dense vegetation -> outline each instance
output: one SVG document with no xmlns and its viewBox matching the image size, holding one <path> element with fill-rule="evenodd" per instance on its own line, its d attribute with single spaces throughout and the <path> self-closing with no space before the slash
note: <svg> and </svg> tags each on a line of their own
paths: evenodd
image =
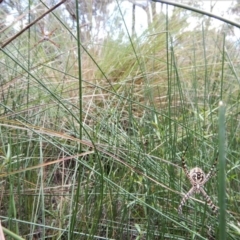
<svg viewBox="0 0 240 240">
<path fill-rule="evenodd" d="M 151 3 L 153 16 L 148 22 L 148 26 L 144 31 L 133 28 L 129 31 L 122 4 L 116 0 L 113 11 L 108 11 L 107 5 L 94 1 L 93 12 L 96 21 L 93 29 L 88 25 L 89 15 L 79 14 L 71 5 L 62 5 L 35 23 L 20 35 L 15 35 L 25 26 L 33 22 L 51 8 L 49 3 L 34 1 L 26 6 L 6 0 L 1 10 L 0 41 L 1 45 L 0 58 L 0 133 L 1 219 L 6 239 L 51 239 L 218 239 L 220 220 L 227 233 L 227 239 L 240 239 L 240 203 L 240 154 L 238 150 L 240 139 L 240 92 L 239 39 L 236 28 L 223 22 L 215 28 L 213 19 L 187 10 L 161 5 L 161 10 L 156 10 L 157 3 Z M 189 168 L 199 166 L 207 173 L 219 152 L 226 155 L 226 200 L 227 204 L 226 223 L 213 214 L 200 194 L 193 196 L 183 208 L 183 215 L 179 216 L 177 210 L 182 197 L 191 187 L 181 167 L 181 157 L 188 146 L 185 158 Z M 216 205 L 221 198 L 222 171 L 218 171 L 204 188 Z M 16 5 L 18 10 L 18 24 L 4 22 Z M 219 117 L 219 104 L 222 100 L 226 109 L 224 125 Z M 188 18 L 195 19 L 196 27 L 190 27 Z M 79 10 L 83 11 L 87 1 L 80 1 Z M 226 137 L 221 139 L 221 132 L 225 129 Z M 225 150 L 218 150 L 224 140 Z M 137 19 L 132 18 L 132 22 L 137 25 Z"/>
</svg>

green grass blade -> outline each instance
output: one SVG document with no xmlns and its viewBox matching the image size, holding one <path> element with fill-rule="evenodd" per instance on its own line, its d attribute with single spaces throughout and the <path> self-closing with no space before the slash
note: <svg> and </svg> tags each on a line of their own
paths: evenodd
<svg viewBox="0 0 240 240">
<path fill-rule="evenodd" d="M 219 240 L 226 240 L 226 179 L 225 170 L 226 166 L 225 153 L 225 107 L 222 101 L 221 101 L 219 105 L 219 180 L 218 178 L 219 184 L 219 215 L 220 213 L 219 220 Z"/>
</svg>

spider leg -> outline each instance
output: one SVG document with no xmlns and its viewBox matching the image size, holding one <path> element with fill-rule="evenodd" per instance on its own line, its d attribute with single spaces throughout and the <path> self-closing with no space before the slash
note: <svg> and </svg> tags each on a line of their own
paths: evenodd
<svg viewBox="0 0 240 240">
<path fill-rule="evenodd" d="M 192 187 L 184 196 L 182 199 L 178 208 L 178 213 L 181 214 L 182 214 L 182 208 L 185 204 L 186 202 L 191 196 L 195 191 L 195 187 Z"/>
<path fill-rule="evenodd" d="M 40 40 L 35 44 L 34 45 L 31 49 L 31 50 L 37 46 L 39 44 L 45 40 L 43 39 Z"/>
<path fill-rule="evenodd" d="M 40 30 L 42 35 L 46 35 L 44 33 L 44 28 L 42 24 L 40 22 L 39 24 Z"/>
<path fill-rule="evenodd" d="M 47 34 L 49 38 L 50 37 L 54 34 L 53 33 L 58 29 L 56 27 L 55 29 L 51 31 L 51 32 Z"/>
<path fill-rule="evenodd" d="M 218 159 L 219 158 L 216 158 L 209 172 L 206 176 L 206 177 L 203 183 L 204 184 L 213 176 L 215 172 L 214 171 L 216 168 L 217 163 Z"/>
<path fill-rule="evenodd" d="M 191 182 L 190 172 L 189 171 L 184 157 L 188 148 L 189 147 L 187 147 L 183 154 L 181 158 L 182 162 L 182 167 L 186 175 Z"/>
<path fill-rule="evenodd" d="M 55 46 L 59 48 L 59 47 L 55 42 L 50 39 L 48 39 L 48 41 L 55 45 Z"/>
<path fill-rule="evenodd" d="M 203 188 L 204 187 L 200 187 L 200 190 L 204 197 L 207 203 L 207 204 L 212 210 L 216 215 L 218 211 L 218 207 L 214 205 L 214 204 L 208 195 Z"/>
</svg>

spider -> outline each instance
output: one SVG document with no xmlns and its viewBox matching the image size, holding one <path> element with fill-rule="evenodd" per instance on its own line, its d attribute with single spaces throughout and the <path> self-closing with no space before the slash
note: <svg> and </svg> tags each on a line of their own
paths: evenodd
<svg viewBox="0 0 240 240">
<path fill-rule="evenodd" d="M 57 29 L 58 28 L 56 28 L 50 32 L 46 31 L 45 32 L 44 26 L 43 26 L 40 24 L 39 23 L 41 34 L 42 32 L 43 38 L 38 41 L 33 47 L 33 48 L 35 47 L 42 42 L 47 41 L 51 42 L 52 44 L 59 48 L 59 47 L 55 42 L 50 39 L 50 38 Z"/>
<path fill-rule="evenodd" d="M 187 177 L 192 185 L 191 189 L 186 193 L 182 199 L 178 208 L 178 213 L 181 214 L 182 212 L 182 208 L 185 204 L 188 199 L 195 193 L 199 194 L 201 192 L 206 201 L 208 206 L 212 209 L 212 211 L 216 214 L 218 210 L 218 207 L 214 205 L 212 201 L 208 195 L 203 188 L 205 183 L 213 176 L 215 167 L 216 167 L 217 161 L 218 159 L 215 160 L 208 174 L 206 176 L 205 174 L 201 168 L 197 167 L 194 168 L 189 171 L 184 158 L 187 148 L 186 149 L 181 159 L 182 161 L 182 166 L 185 173 Z"/>
</svg>

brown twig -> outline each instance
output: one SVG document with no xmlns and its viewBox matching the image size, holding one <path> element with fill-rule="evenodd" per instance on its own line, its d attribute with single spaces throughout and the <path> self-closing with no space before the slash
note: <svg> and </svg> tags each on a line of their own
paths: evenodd
<svg viewBox="0 0 240 240">
<path fill-rule="evenodd" d="M 28 29 L 44 17 L 51 12 L 61 5 L 61 4 L 65 2 L 67 0 L 63 0 L 61 1 L 57 4 L 51 8 L 35 20 L 20 31 L 15 35 L 5 42 L 1 47 L 2 48 L 6 47 L 6 46 L 16 38 L 19 36 Z"/>
</svg>

